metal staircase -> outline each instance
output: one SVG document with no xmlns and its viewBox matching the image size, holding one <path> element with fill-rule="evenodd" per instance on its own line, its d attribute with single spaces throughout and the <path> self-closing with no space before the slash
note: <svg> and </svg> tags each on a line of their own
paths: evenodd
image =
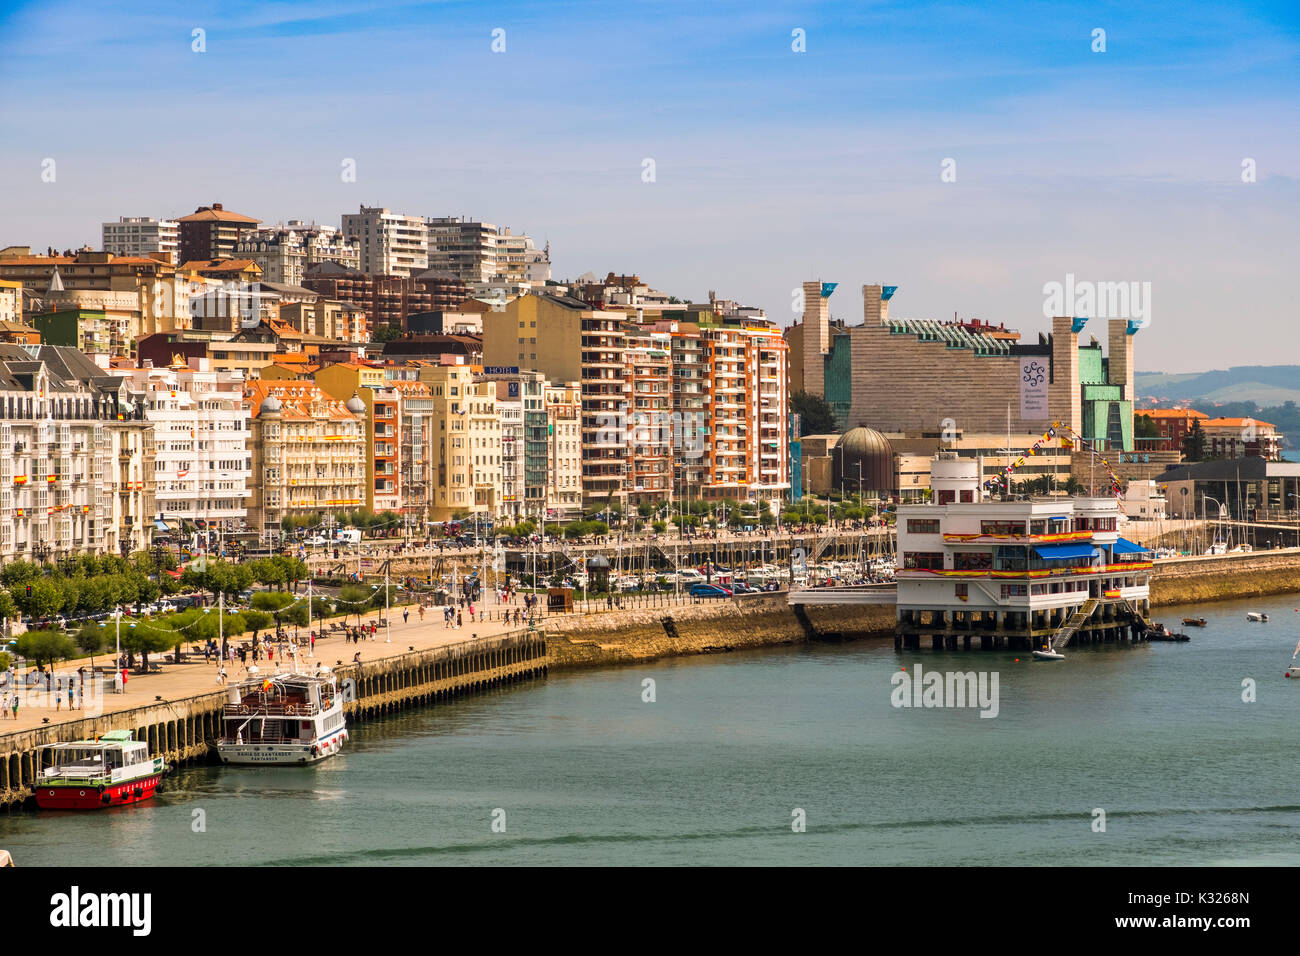
<svg viewBox="0 0 1300 956">
<path fill-rule="evenodd" d="M 1076 633 L 1087 621 L 1099 603 L 1098 599 L 1090 598 L 1080 605 L 1055 634 L 1050 645 L 1052 650 L 1057 651 L 1069 644 Z"/>
</svg>

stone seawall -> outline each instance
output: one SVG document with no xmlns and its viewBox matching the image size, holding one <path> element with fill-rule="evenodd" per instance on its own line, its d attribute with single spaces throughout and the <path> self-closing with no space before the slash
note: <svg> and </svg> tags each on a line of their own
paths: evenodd
<svg viewBox="0 0 1300 956">
<path fill-rule="evenodd" d="M 1284 551 L 1166 560 L 1158 563 L 1151 579 L 1151 603 L 1153 607 L 1275 595 L 1300 591 L 1300 550 L 1288 549 Z"/>
<path fill-rule="evenodd" d="M 894 609 L 887 606 L 790 608 L 785 592 L 776 594 L 705 600 L 699 603 L 666 607 L 657 612 L 647 610 L 616 612 L 585 617 L 547 621 L 546 630 L 549 660 L 553 668 L 571 668 L 646 661 L 668 656 L 723 652 L 747 648 L 796 644 L 816 640 L 850 640 L 893 635 Z"/>
</svg>

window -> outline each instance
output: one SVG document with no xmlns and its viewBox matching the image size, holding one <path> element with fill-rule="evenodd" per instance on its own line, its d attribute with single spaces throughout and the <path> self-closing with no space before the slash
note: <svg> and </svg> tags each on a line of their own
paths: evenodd
<svg viewBox="0 0 1300 956">
<path fill-rule="evenodd" d="M 987 521 L 981 521 L 981 535 L 1024 535 L 1026 526 L 1024 521 Z"/>
<path fill-rule="evenodd" d="M 940 521 L 937 519 L 908 519 L 907 526 L 908 533 L 923 534 L 937 534 L 940 530 Z"/>
<path fill-rule="evenodd" d="M 959 551 L 954 554 L 954 570 L 985 571 L 992 569 L 993 557 L 991 552 L 971 552 Z"/>
<path fill-rule="evenodd" d="M 910 570 L 943 570 L 943 552 L 906 552 L 904 556 L 904 568 Z"/>
<path fill-rule="evenodd" d="M 955 501 L 955 492 L 950 489 L 938 490 L 937 497 L 937 503 L 942 505 L 952 503 Z"/>
</svg>

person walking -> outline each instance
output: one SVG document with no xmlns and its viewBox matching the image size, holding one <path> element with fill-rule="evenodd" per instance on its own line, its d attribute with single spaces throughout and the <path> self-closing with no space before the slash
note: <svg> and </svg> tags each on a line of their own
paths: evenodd
<svg viewBox="0 0 1300 956">
<path fill-rule="evenodd" d="M 20 698 L 19 694 L 15 692 L 12 697 L 11 701 L 12 715 L 13 719 L 16 721 L 20 703 Z"/>
<path fill-rule="evenodd" d="M 475 608 L 472 602 L 468 606 L 469 613 L 471 620 L 472 624 L 475 620 Z"/>
<path fill-rule="evenodd" d="M 409 622 L 409 608 L 404 608 L 402 613 L 404 625 Z"/>
<path fill-rule="evenodd" d="M 418 606 L 418 614 L 419 620 L 422 624 L 425 614 L 425 607 L 423 603 Z"/>
<path fill-rule="evenodd" d="M 225 666 L 223 665 L 219 667 L 218 678 L 218 683 L 225 687 L 227 680 L 227 672 Z"/>
<path fill-rule="evenodd" d="M 463 623 L 463 619 L 462 612 L 458 611 L 456 613 L 456 622 L 455 629 L 460 629 Z"/>
</svg>

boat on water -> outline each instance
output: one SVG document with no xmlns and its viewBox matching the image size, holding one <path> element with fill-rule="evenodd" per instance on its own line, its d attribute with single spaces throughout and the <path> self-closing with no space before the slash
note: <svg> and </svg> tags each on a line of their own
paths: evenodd
<svg viewBox="0 0 1300 956">
<path fill-rule="evenodd" d="M 1065 659 L 1064 655 L 1054 650 L 1049 646 L 1045 646 L 1041 649 L 1032 651 L 1032 655 L 1036 660 L 1051 661 L 1057 661 Z"/>
<path fill-rule="evenodd" d="M 1179 642 L 1186 642 L 1190 640 L 1189 636 L 1184 633 L 1171 631 L 1166 625 L 1158 623 L 1147 630 L 1146 634 L 1147 640 L 1152 641 Z"/>
<path fill-rule="evenodd" d="M 1202 627 L 1207 627 L 1207 620 L 1203 618 L 1183 618 L 1181 623 L 1185 626 Z"/>
<path fill-rule="evenodd" d="M 322 665 L 312 673 L 278 672 L 265 677 L 258 673 L 230 688 L 223 714 L 222 736 L 215 743 L 222 763 L 254 765 L 281 765 L 314 763 L 338 752 L 348 737 L 343 709 L 343 696 L 329 667 Z"/>
<path fill-rule="evenodd" d="M 162 757 L 149 757 L 147 743 L 135 740 L 129 730 L 112 730 L 92 739 L 46 745 L 40 749 L 49 753 L 50 765 L 42 771 L 34 787 L 35 800 L 41 809 L 89 810 L 137 803 L 152 797 L 167 769 Z"/>
<path fill-rule="evenodd" d="M 1269 618 L 1267 613 L 1257 612 L 1251 611 L 1253 612 L 1247 612 L 1246 619 L 1249 622 L 1268 622 Z"/>
</svg>

